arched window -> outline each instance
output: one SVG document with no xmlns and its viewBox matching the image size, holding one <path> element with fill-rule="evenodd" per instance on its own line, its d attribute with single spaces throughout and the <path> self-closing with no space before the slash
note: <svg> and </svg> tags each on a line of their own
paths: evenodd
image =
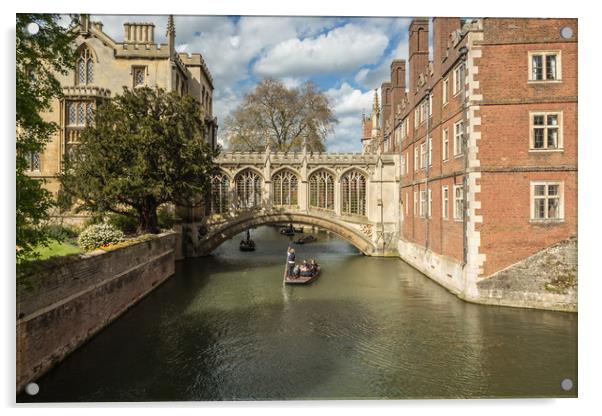
<svg viewBox="0 0 602 416">
<path fill-rule="evenodd" d="M 341 180 L 342 213 L 360 215 L 365 215 L 366 193 L 366 177 L 357 171 L 351 171 L 344 174 Z"/>
<path fill-rule="evenodd" d="M 210 213 L 215 214 L 220 214 L 228 212 L 230 200 L 229 195 L 229 180 L 227 176 L 223 174 L 217 174 L 212 177 L 211 182 L 210 209 Z"/>
<path fill-rule="evenodd" d="M 76 85 L 83 85 L 92 84 L 94 80 L 94 66 L 92 54 L 87 46 L 83 45 L 80 50 L 79 56 L 76 63 Z"/>
<path fill-rule="evenodd" d="M 298 201 L 297 194 L 298 196 L 298 180 L 296 175 L 290 171 L 286 170 L 282 170 L 274 175 L 272 180 L 273 188 L 273 201 L 274 205 L 297 205 Z"/>
<path fill-rule="evenodd" d="M 310 184 L 310 206 L 330 210 L 334 210 L 334 176 L 326 171 L 322 170 L 311 175 L 309 180 Z"/>
<path fill-rule="evenodd" d="M 251 170 L 245 170 L 236 176 L 235 182 L 236 184 L 236 204 L 238 208 L 247 208 L 260 207 L 262 200 L 262 180 L 258 173 Z"/>
</svg>

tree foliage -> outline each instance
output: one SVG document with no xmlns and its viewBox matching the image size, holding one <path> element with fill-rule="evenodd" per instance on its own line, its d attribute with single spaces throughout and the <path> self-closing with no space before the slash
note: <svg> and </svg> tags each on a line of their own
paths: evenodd
<svg viewBox="0 0 602 416">
<path fill-rule="evenodd" d="M 167 93 L 161 89 L 139 88 L 132 90 L 124 88 L 123 94 L 101 104 L 95 113 L 95 124 L 82 132 L 79 145 L 67 159 L 61 177 L 61 182 L 66 199 L 76 202 L 76 209 L 103 213 L 110 212 L 135 217 L 138 221 L 138 232 L 158 233 L 157 220 L 157 208 L 164 203 L 174 203 L 188 205 L 200 203 L 201 197 L 208 190 L 213 158 L 216 154 L 205 141 L 205 126 L 200 116 L 201 110 L 198 102 L 191 96 L 179 96 L 176 92 Z"/>
<path fill-rule="evenodd" d="M 337 122 L 330 107 L 328 97 L 322 92 L 317 90 L 316 86 L 310 82 L 305 83 L 301 87 L 288 89 L 280 80 L 266 79 L 259 83 L 253 91 L 245 96 L 243 101 L 226 120 L 225 128 L 228 145 L 230 150 L 239 151 L 262 151 L 269 144 L 272 149 L 288 152 L 301 150 L 305 142 L 309 151 L 324 151 L 326 137 L 333 131 L 333 127 Z"/>
<path fill-rule="evenodd" d="M 31 155 L 41 153 L 49 139 L 58 127 L 55 123 L 45 121 L 42 114 L 50 110 L 52 101 L 62 96 L 61 85 L 54 75 L 58 73 L 65 74 L 74 66 L 74 50 L 73 41 L 76 35 L 74 31 L 59 25 L 59 16 L 50 14 L 17 14 L 16 21 L 16 231 L 17 262 L 33 255 L 33 248 L 40 243 L 45 244 L 50 237 L 46 224 L 53 201 L 51 193 L 44 189 L 42 181 L 26 175 Z M 40 31 L 35 34 L 28 33 L 27 26 L 31 23 L 37 23 Z M 72 19 L 72 26 L 77 22 Z"/>
</svg>

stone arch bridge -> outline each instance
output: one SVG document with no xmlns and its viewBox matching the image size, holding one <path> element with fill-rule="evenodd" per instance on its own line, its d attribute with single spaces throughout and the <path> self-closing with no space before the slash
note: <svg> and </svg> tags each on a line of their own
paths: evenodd
<svg viewBox="0 0 602 416">
<path fill-rule="evenodd" d="M 224 153 L 214 160 L 219 170 L 212 178 L 211 192 L 204 209 L 180 211 L 181 216 L 189 219 L 182 224 L 183 253 L 187 258 L 207 255 L 225 241 L 250 228 L 268 224 L 300 224 L 319 227 L 334 233 L 351 243 L 365 254 L 376 256 L 397 255 L 396 243 L 402 212 L 400 208 L 399 189 L 400 164 L 393 154 L 316 153 L 302 152 L 295 153 L 269 152 L 232 152 Z"/>
</svg>

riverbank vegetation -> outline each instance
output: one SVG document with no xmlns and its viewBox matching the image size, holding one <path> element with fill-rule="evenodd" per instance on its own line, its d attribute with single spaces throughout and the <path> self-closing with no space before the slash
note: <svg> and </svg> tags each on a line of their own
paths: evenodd
<svg viewBox="0 0 602 416">
<path fill-rule="evenodd" d="M 55 77 L 56 73 L 65 74 L 74 66 L 75 58 L 73 41 L 76 33 L 70 29 L 77 23 L 75 18 L 67 28 L 59 24 L 60 16 L 55 14 L 16 14 L 16 259 L 17 263 L 44 255 L 45 251 L 39 249 L 57 241 L 50 233 L 49 224 L 49 211 L 54 205 L 53 195 L 43 187 L 43 180 L 30 176 L 27 172 L 39 165 L 39 158 L 51 136 L 58 130 L 57 123 L 45 121 L 41 114 L 50 110 L 52 101 L 62 97 L 61 85 Z"/>
<path fill-rule="evenodd" d="M 95 124 L 82 132 L 80 144 L 67 158 L 61 178 L 61 203 L 63 208 L 103 215 L 114 214 L 119 216 L 112 220 L 131 226 L 135 220 L 137 234 L 159 233 L 158 209 L 161 205 L 170 204 L 193 206 L 202 204 L 202 196 L 208 192 L 213 167 L 212 160 L 218 153 L 205 141 L 205 126 L 201 116 L 200 104 L 191 96 L 181 96 L 174 92 L 168 93 L 158 88 L 139 88 L 132 90 L 124 88 L 123 93 L 100 105 L 95 113 Z"/>
</svg>

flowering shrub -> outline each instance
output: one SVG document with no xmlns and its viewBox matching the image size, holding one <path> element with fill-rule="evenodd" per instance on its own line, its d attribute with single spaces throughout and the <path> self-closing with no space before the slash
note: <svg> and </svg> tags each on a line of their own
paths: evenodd
<svg viewBox="0 0 602 416">
<path fill-rule="evenodd" d="M 107 224 L 95 224 L 89 226 L 82 231 L 79 236 L 78 241 L 79 246 L 88 251 L 95 249 L 104 245 L 113 244 L 122 241 L 124 236 L 123 232 L 111 225 Z"/>
</svg>

